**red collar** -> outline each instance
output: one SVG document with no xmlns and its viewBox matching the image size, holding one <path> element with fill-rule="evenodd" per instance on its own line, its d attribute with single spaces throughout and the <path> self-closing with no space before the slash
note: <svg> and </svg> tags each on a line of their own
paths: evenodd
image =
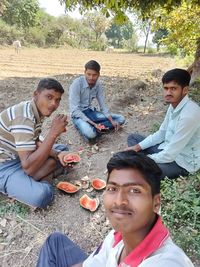
<svg viewBox="0 0 200 267">
<path fill-rule="evenodd" d="M 131 267 L 137 267 L 142 261 L 148 257 L 158 249 L 168 237 L 169 236 L 169 232 L 168 230 L 162 223 L 161 217 L 159 216 L 155 224 L 151 230 L 141 243 L 130 253 L 124 258 L 123 262 L 120 263 L 118 267 L 124 266 L 122 265 L 125 264 Z M 114 243 L 113 247 L 117 245 L 122 239 L 122 236 L 120 232 L 115 232 L 114 235 Z"/>
</svg>

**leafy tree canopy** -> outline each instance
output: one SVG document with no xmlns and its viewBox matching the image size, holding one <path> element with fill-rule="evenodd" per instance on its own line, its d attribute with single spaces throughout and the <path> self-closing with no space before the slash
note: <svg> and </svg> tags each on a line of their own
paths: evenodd
<svg viewBox="0 0 200 267">
<path fill-rule="evenodd" d="M 168 34 L 163 40 L 162 42 L 168 46 L 175 46 L 183 50 L 187 54 L 193 53 L 196 51 L 198 38 L 200 38 L 200 5 L 192 5 L 192 3 L 187 1 L 182 1 L 182 4 L 178 8 L 174 8 L 169 14 L 164 8 L 158 9 L 154 12 L 154 16 L 153 29 L 157 29 L 161 28 L 166 30 Z"/>
<path fill-rule="evenodd" d="M 7 0 L 6 3 L 5 11 L 3 12 L 2 19 L 7 23 L 11 25 L 17 25 L 18 27 L 25 28 L 25 29 L 31 27 L 29 26 L 33 26 L 36 22 L 37 13 L 39 9 L 39 5 L 37 0 L 28 0 L 30 1 L 24 0 Z"/>
<path fill-rule="evenodd" d="M 109 22 L 103 14 L 98 12 L 89 12 L 85 14 L 84 24 L 88 26 L 95 34 L 95 40 L 97 41 L 101 36 L 105 32 L 109 25 Z"/>
<path fill-rule="evenodd" d="M 60 0 L 60 4 L 65 4 L 67 10 L 73 11 L 76 7 L 79 7 L 80 12 L 84 12 L 89 10 L 90 9 L 96 9 L 100 8 L 108 17 L 111 13 L 114 13 L 117 18 L 122 21 L 127 18 L 126 17 L 125 13 L 126 11 L 130 11 L 137 10 L 142 11 L 144 17 L 150 15 L 152 10 L 154 10 L 159 7 L 163 7 L 167 10 L 171 10 L 172 7 L 176 7 L 182 4 L 182 0 L 155 0 L 151 1 L 147 0 L 116 0 L 118 1 L 112 0 L 90 0 L 92 1 L 84 0 Z M 189 2 L 193 4 L 198 4 L 200 0 L 186 0 Z"/>
<path fill-rule="evenodd" d="M 157 46 L 157 51 L 159 51 L 160 46 L 162 43 L 164 38 L 166 38 L 168 34 L 168 31 L 165 29 L 159 28 L 161 29 L 159 29 L 156 31 L 152 40 L 154 44 L 155 43 Z"/>
<path fill-rule="evenodd" d="M 111 44 L 112 45 L 115 47 L 122 47 L 123 41 L 131 39 L 134 32 L 134 28 L 132 22 L 129 20 L 123 24 L 117 24 L 113 18 L 111 25 L 105 32 L 106 36 Z"/>
<path fill-rule="evenodd" d="M 8 5 L 7 0 L 1 0 L 0 3 L 0 17 L 6 9 L 7 3 Z"/>
</svg>

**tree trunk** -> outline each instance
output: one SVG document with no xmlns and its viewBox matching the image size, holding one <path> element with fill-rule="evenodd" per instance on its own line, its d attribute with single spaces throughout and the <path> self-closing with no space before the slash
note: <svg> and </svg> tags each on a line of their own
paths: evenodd
<svg viewBox="0 0 200 267">
<path fill-rule="evenodd" d="M 98 37 L 98 32 L 95 32 L 95 40 L 97 43 Z"/>
<path fill-rule="evenodd" d="M 146 51 L 148 39 L 151 27 L 151 23 L 149 22 L 147 26 L 147 31 L 145 36 L 145 40 L 144 51 L 143 50 L 144 54 Z"/>
<path fill-rule="evenodd" d="M 187 69 L 190 74 L 191 74 L 191 78 L 190 85 L 194 84 L 195 80 L 198 78 L 200 78 L 200 38 L 198 38 L 197 43 L 197 49 L 195 55 L 194 63 Z"/>
</svg>

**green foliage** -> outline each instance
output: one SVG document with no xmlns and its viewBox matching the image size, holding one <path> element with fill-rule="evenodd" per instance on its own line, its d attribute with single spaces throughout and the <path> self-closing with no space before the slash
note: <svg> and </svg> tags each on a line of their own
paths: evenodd
<svg viewBox="0 0 200 267">
<path fill-rule="evenodd" d="M 89 45 L 89 49 L 97 51 L 101 51 L 105 50 L 106 46 L 106 43 L 104 39 L 102 37 L 100 40 L 96 42 L 97 41 L 91 41 Z"/>
<path fill-rule="evenodd" d="M 199 196 L 200 184 L 200 173 L 197 173 L 186 178 L 178 178 L 177 180 L 173 180 L 165 179 L 162 183 L 162 191 L 161 189 L 162 197 L 161 213 L 165 223 L 170 230 L 171 236 L 178 246 L 182 247 L 185 252 L 192 257 L 196 258 L 200 256 L 199 243 L 200 245 L 200 200 Z"/>
<path fill-rule="evenodd" d="M 194 57 L 191 55 L 187 55 L 183 57 L 181 57 L 179 56 L 175 58 L 176 60 L 177 65 L 182 66 L 182 67 L 187 69 L 193 62 L 194 61 Z"/>
<path fill-rule="evenodd" d="M 118 1 L 112 0 L 109 1 L 105 0 L 93 0 L 89 1 L 85 0 L 60 0 L 60 3 L 64 3 L 66 7 L 67 10 L 73 10 L 77 7 L 79 7 L 80 12 L 84 12 L 93 9 L 91 8 L 97 9 L 99 8 L 104 11 L 107 16 L 114 13 L 118 20 L 119 21 L 124 22 L 126 19 L 125 11 L 138 10 L 142 10 L 143 16 L 149 16 L 154 9 L 158 7 L 164 7 L 169 11 L 173 5 L 174 6 L 176 7 L 180 5 L 181 1 L 182 0 L 172 0 L 168 1 L 164 0 L 155 0 L 151 1 L 147 0 L 136 0 L 130 1 L 122 0 Z M 193 0 L 189 2 L 198 3 L 198 0 Z"/>
<path fill-rule="evenodd" d="M 7 23 L 11 25 L 16 25 L 19 27 L 26 29 L 30 27 L 35 25 L 36 21 L 37 13 L 39 9 L 39 5 L 37 0 L 28 0 L 30 1 L 24 0 L 7 0 L 6 10 L 3 12 L 2 19 Z"/>
<path fill-rule="evenodd" d="M 7 0 L 1 0 L 0 3 L 0 16 L 3 14 L 6 9 L 7 4 L 8 4 Z"/>
<path fill-rule="evenodd" d="M 127 40 L 124 40 L 123 43 L 123 48 L 130 52 L 138 52 L 138 38 L 136 34 L 133 34 L 131 38 Z"/>
<path fill-rule="evenodd" d="M 43 30 L 36 28 L 38 27 L 34 27 L 30 28 L 26 35 L 26 42 L 29 44 L 34 44 L 39 47 L 41 47 L 45 46 L 46 40 L 45 36 L 44 31 L 41 31 Z"/>
<path fill-rule="evenodd" d="M 6 24 L 3 20 L 0 19 L 0 43 L 1 45 L 12 44 L 13 40 L 14 40 L 19 38 L 21 34 L 17 29 L 15 26 L 11 26 Z"/>
<path fill-rule="evenodd" d="M 23 216 L 27 214 L 29 211 L 29 207 L 26 205 L 17 201 L 11 202 L 4 200 L 0 200 L 0 217 L 3 217 L 4 215 L 13 213 L 18 214 Z"/>
<path fill-rule="evenodd" d="M 191 88 L 189 92 L 190 97 L 196 102 L 200 105 L 200 93 L 199 86 L 197 86 L 192 88 Z M 200 81 L 197 80 L 197 84 L 199 85 L 200 83 Z"/>
<path fill-rule="evenodd" d="M 160 49 L 160 46 L 162 42 L 163 39 L 167 37 L 168 33 L 169 32 L 165 29 L 158 29 L 155 33 L 153 37 L 152 42 L 156 44 L 157 46 L 157 51 L 161 50 Z"/>
<path fill-rule="evenodd" d="M 56 25 L 52 25 L 52 26 L 49 30 L 46 37 L 46 45 L 53 45 L 57 43 L 58 43 L 58 42 L 61 37 L 63 33 L 63 29 L 58 26 L 60 25 L 54 24 Z"/>
<path fill-rule="evenodd" d="M 194 54 L 197 48 L 197 41 L 200 35 L 200 7 L 198 4 L 194 5 L 193 1 L 181 0 L 181 4 L 178 8 L 173 6 L 171 12 L 169 12 L 165 8 L 161 8 L 154 11 L 153 15 L 154 17 L 154 21 L 153 26 L 154 30 L 162 28 L 167 30 L 168 34 L 165 38 L 162 38 L 162 43 L 168 46 L 172 51 L 175 47 L 181 51 L 181 50 L 187 54 Z"/>
<path fill-rule="evenodd" d="M 167 51 L 170 55 L 175 56 L 179 54 L 179 50 L 176 44 L 172 43 L 168 45 L 167 46 Z"/>
<path fill-rule="evenodd" d="M 44 11 L 41 9 L 39 9 L 36 15 L 36 25 L 35 25 L 37 28 L 45 30 L 51 27 L 51 25 L 53 25 L 56 20 L 56 18 L 48 14 Z"/>
<path fill-rule="evenodd" d="M 155 48 L 154 48 L 150 46 L 148 46 L 147 49 L 147 53 L 150 54 L 155 54 L 156 53 Z"/>
<path fill-rule="evenodd" d="M 107 18 L 101 13 L 97 12 L 89 12 L 84 16 L 84 20 L 83 21 L 85 26 L 88 26 L 94 34 L 95 36 L 95 42 L 97 42 L 99 40 L 103 33 L 105 33 L 106 30 L 109 24 L 109 22 Z"/>
<path fill-rule="evenodd" d="M 150 130 L 151 133 L 153 133 L 159 130 L 160 126 L 160 123 L 157 122 L 153 124 Z"/>
<path fill-rule="evenodd" d="M 132 22 L 129 20 L 123 24 L 116 24 L 115 20 L 113 20 L 110 27 L 106 30 L 105 34 L 108 39 L 108 42 L 113 46 L 117 48 L 122 48 L 123 44 L 123 41 L 131 39 L 133 34 L 134 34 L 134 28 Z"/>
</svg>

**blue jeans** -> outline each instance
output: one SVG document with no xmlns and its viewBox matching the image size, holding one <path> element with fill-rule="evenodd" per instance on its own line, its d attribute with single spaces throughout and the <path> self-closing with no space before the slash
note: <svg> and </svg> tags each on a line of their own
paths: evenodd
<svg viewBox="0 0 200 267">
<path fill-rule="evenodd" d="M 87 257 L 86 253 L 82 250 L 75 244 L 66 236 L 60 233 L 56 232 L 49 236 L 42 247 L 40 251 L 38 262 L 36 267 L 69 267 L 79 263 L 83 262 Z"/>
<path fill-rule="evenodd" d="M 86 139 L 90 140 L 96 138 L 99 134 L 94 126 L 85 121 L 80 118 L 73 118 L 73 122 L 76 127 L 79 131 Z M 103 124 L 106 128 L 113 129 L 113 126 L 108 119 L 104 114 L 96 110 L 88 109 L 87 109 L 82 112 L 90 119 L 90 120 L 98 124 Z M 121 125 L 125 122 L 125 118 L 121 115 L 115 114 L 111 114 L 113 120 L 117 122 Z"/>
<path fill-rule="evenodd" d="M 186 176 L 189 174 L 187 170 L 181 167 L 174 161 L 173 162 L 167 163 L 157 163 L 157 164 L 160 168 L 162 171 L 162 175 L 161 177 L 162 179 L 166 177 L 166 176 L 171 179 L 173 179 L 179 177 L 180 175 L 182 176 Z M 127 141 L 129 147 L 137 144 L 145 139 L 145 137 L 141 135 L 137 134 L 132 134 L 128 136 Z M 153 146 L 146 149 L 142 151 L 145 155 L 151 154 L 158 153 L 163 150 L 159 149 L 158 148 L 159 144 L 154 146 Z"/>
<path fill-rule="evenodd" d="M 18 157 L 17 159 L 8 161 L 4 163 L 0 163 L 0 192 L 7 195 L 7 196 L 15 199 L 30 206 L 43 208 L 47 206 L 53 200 L 54 196 L 54 189 L 52 185 L 46 181 L 36 181 L 30 176 L 25 173 L 21 165 L 21 161 Z M 67 145 L 58 144 L 54 145 L 54 149 L 62 151 L 68 150 Z M 58 161 L 57 168 L 62 168 Z"/>
</svg>

